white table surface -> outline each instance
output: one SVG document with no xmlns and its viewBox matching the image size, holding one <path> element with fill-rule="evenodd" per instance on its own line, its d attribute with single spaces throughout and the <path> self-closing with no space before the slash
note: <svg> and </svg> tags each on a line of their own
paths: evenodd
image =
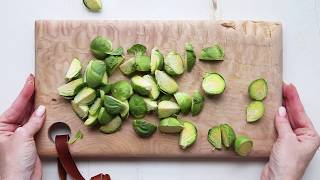
<svg viewBox="0 0 320 180">
<path fill-rule="evenodd" d="M 90 13 L 85 9 L 80 0 L 6 0 L 1 2 L 0 19 L 1 24 L 0 33 L 1 71 L 0 112 L 4 111 L 14 99 L 20 90 L 25 78 L 30 72 L 34 72 L 34 20 L 39 19 L 213 19 L 213 12 L 208 0 L 103 0 L 104 8 L 101 13 Z M 283 22 L 283 35 L 284 81 L 296 84 L 301 95 L 302 100 L 309 115 L 313 121 L 318 131 L 320 131 L 320 112 L 318 103 L 320 99 L 320 58 L 320 0 L 241 0 L 221 0 L 218 5 L 220 9 L 218 16 L 224 19 L 234 19 L 273 20 Z M 122 160 L 102 161 L 85 160 L 76 162 L 83 175 L 88 178 L 100 172 L 107 172 L 111 174 L 113 180 L 158 180 L 162 179 L 171 180 L 190 180 L 199 179 L 203 180 L 220 179 L 258 179 L 265 162 L 261 161 L 255 162 L 251 161 L 245 162 L 213 160 L 208 161 L 154 160 Z M 58 179 L 55 160 L 43 160 L 43 179 Z M 319 179 L 320 156 L 318 152 L 306 172 L 304 178 L 314 180 Z"/>
</svg>

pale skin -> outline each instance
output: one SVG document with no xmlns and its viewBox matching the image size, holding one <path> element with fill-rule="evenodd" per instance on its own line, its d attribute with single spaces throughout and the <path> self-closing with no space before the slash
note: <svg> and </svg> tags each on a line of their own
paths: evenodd
<svg viewBox="0 0 320 180">
<path fill-rule="evenodd" d="M 22 90 L 17 98 L 8 110 L 3 113 L 0 117 L 0 179 L 6 180 L 17 179 L 26 179 L 36 180 L 41 179 L 42 174 L 41 162 L 35 146 L 34 136 L 41 128 L 45 119 L 45 106 L 40 106 L 33 112 L 34 76 L 30 74 Z M 306 114 L 296 89 L 292 84 L 289 85 L 283 84 L 284 107 L 280 107 L 275 118 L 275 126 L 278 133 L 278 138 L 274 145 L 268 162 L 263 169 L 261 176 L 261 180 L 298 180 L 303 176 L 304 172 L 320 145 L 320 137 L 313 126 L 311 121 Z"/>
</svg>

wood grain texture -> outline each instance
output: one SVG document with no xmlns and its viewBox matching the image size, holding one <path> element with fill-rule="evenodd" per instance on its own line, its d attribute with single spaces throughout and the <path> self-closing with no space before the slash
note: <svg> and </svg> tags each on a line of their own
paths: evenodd
<svg viewBox="0 0 320 180">
<path fill-rule="evenodd" d="M 130 157 L 153 158 L 236 158 L 235 153 L 230 150 L 212 151 L 212 147 L 207 141 L 207 133 L 210 127 L 219 123 L 230 123 L 234 128 L 237 134 L 247 135 L 253 139 L 254 143 L 253 149 L 249 157 L 255 158 L 268 157 L 276 136 L 273 122 L 274 116 L 282 100 L 281 88 L 282 84 L 282 29 L 281 24 L 270 22 L 234 21 L 98 21 L 47 21 L 41 20 L 36 22 L 36 106 L 41 104 L 47 106 L 47 118 L 43 128 L 39 133 L 36 140 L 39 154 L 43 157 L 56 157 L 55 147 L 48 135 L 48 129 L 54 122 L 63 122 L 68 124 L 73 134 L 80 129 L 84 134 L 84 138 L 69 147 L 74 157 L 104 157 L 117 158 Z M 198 138 L 194 146 L 184 151 L 179 149 L 178 142 L 179 136 L 162 134 L 158 131 L 149 139 L 138 138 L 131 126 L 131 118 L 124 122 L 121 130 L 116 133 L 109 135 L 102 134 L 98 130 L 87 128 L 71 109 L 70 103 L 58 95 L 57 88 L 64 83 L 64 76 L 73 57 L 78 57 L 85 66 L 92 57 L 89 51 L 90 41 L 99 34 L 108 37 L 113 41 L 114 47 L 122 46 L 126 49 L 135 43 L 145 44 L 148 48 L 148 54 L 155 45 L 165 54 L 172 50 L 176 50 L 182 54 L 184 53 L 184 46 L 186 42 L 192 42 L 198 55 L 202 47 L 209 46 L 215 42 L 220 44 L 225 50 L 225 60 L 220 63 L 197 62 L 191 73 L 186 73 L 177 80 L 180 85 L 180 91 L 191 93 L 200 88 L 202 74 L 206 72 L 218 72 L 223 75 L 227 83 L 227 87 L 223 95 L 212 97 L 206 96 L 204 109 L 199 116 L 192 117 L 191 115 L 182 117 L 196 123 L 198 130 Z M 266 109 L 265 115 L 259 122 L 248 124 L 245 120 L 245 112 L 246 106 L 250 101 L 247 91 L 248 86 L 251 81 L 260 77 L 265 78 L 269 84 L 269 93 L 264 102 Z M 117 70 L 110 78 L 111 82 L 126 78 Z M 149 115 L 144 118 L 157 124 L 159 120 L 154 115 Z"/>
</svg>

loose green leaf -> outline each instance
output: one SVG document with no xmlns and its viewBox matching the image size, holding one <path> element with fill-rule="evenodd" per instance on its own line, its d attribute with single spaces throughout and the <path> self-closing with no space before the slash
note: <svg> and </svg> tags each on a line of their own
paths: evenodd
<svg viewBox="0 0 320 180">
<path fill-rule="evenodd" d="M 136 55 L 141 55 L 145 54 L 147 49 L 144 45 L 140 44 L 135 44 L 127 50 L 128 55 L 129 54 Z"/>
<path fill-rule="evenodd" d="M 192 72 L 191 71 L 194 66 L 196 61 L 196 57 L 195 53 L 193 49 L 193 47 L 191 43 L 187 43 L 185 46 L 186 54 L 186 62 L 187 66 L 186 68 L 188 72 Z"/>
<path fill-rule="evenodd" d="M 83 139 L 83 134 L 79 129 L 74 136 L 73 138 L 69 139 L 68 144 L 74 144 L 77 140 L 82 139 Z"/>
<path fill-rule="evenodd" d="M 124 49 L 122 47 L 118 47 L 120 48 L 114 49 L 114 50 L 110 52 L 106 52 L 106 54 L 114 56 L 119 56 L 123 55 Z"/>
<path fill-rule="evenodd" d="M 110 77 L 111 75 L 115 70 L 115 69 L 119 67 L 119 66 L 122 62 L 124 60 L 123 56 L 112 56 L 112 55 L 110 56 L 105 59 L 106 69 L 107 72 Z"/>
<path fill-rule="evenodd" d="M 224 56 L 224 50 L 217 44 L 212 45 L 214 46 L 208 47 L 207 47 L 203 49 L 202 50 L 200 54 L 200 60 L 219 60 L 217 61 L 223 60 Z"/>
</svg>

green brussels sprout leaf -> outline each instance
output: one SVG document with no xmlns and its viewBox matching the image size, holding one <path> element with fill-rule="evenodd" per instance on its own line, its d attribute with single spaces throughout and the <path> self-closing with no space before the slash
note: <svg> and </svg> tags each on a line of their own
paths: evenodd
<svg viewBox="0 0 320 180">
<path fill-rule="evenodd" d="M 191 110 L 192 116 L 198 115 L 202 110 L 204 105 L 204 98 L 199 91 L 195 91 L 192 97 L 192 101 Z"/>
<path fill-rule="evenodd" d="M 200 60 L 205 60 L 222 61 L 224 57 L 224 50 L 217 44 L 212 45 L 214 46 L 208 47 L 207 47 L 201 50 L 200 56 Z"/>
<path fill-rule="evenodd" d="M 140 44 L 135 44 L 127 50 L 128 55 L 129 54 L 136 55 L 141 55 L 145 54 L 147 49 L 144 45 Z"/>
</svg>

